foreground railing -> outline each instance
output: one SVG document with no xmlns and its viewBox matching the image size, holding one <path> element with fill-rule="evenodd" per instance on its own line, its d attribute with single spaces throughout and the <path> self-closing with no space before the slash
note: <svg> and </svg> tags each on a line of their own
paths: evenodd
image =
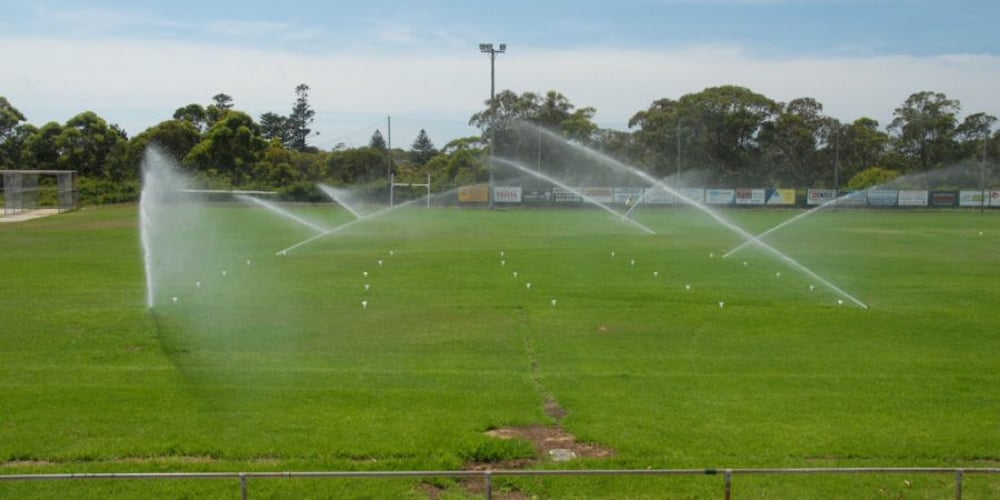
<svg viewBox="0 0 1000 500">
<path fill-rule="evenodd" d="M 820 474 L 953 474 L 955 479 L 955 500 L 962 500 L 963 477 L 968 474 L 1000 474 L 1000 468 L 792 468 L 786 469 L 749 468 L 745 469 L 645 469 L 541 470 L 428 471 L 328 471 L 306 472 L 242 472 L 164 473 L 81 473 L 0 475 L 0 481 L 101 480 L 176 479 L 239 479 L 242 499 L 249 499 L 249 479 L 328 478 L 445 477 L 482 479 L 485 484 L 485 498 L 492 499 L 492 478 L 503 476 L 669 476 L 722 475 L 724 482 L 724 499 L 731 500 L 733 479 L 737 475 L 797 475 Z"/>
</svg>

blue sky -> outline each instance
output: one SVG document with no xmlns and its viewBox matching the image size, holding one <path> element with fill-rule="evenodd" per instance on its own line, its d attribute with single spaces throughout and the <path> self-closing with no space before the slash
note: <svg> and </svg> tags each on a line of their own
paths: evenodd
<svg viewBox="0 0 1000 500">
<path fill-rule="evenodd" d="M 867 114 L 886 125 L 893 111 L 912 91 L 935 90 L 962 101 L 965 112 L 985 111 L 1000 116 L 996 93 L 1000 79 L 1000 1 L 852 0 L 708 0 L 540 1 L 475 2 L 428 0 L 420 2 L 128 1 L 35 1 L 0 0 L 0 53 L 5 53 L 0 91 L 34 123 L 62 121 L 88 109 L 134 133 L 171 117 L 173 110 L 194 101 L 205 104 L 219 91 L 232 95 L 237 107 L 257 116 L 266 111 L 286 113 L 294 99 L 295 84 L 309 83 L 319 136 L 311 141 L 321 147 L 363 144 L 392 115 L 394 145 L 407 146 L 423 127 L 439 146 L 453 137 L 476 133 L 466 125 L 469 115 L 481 109 L 489 91 L 489 60 L 477 49 L 478 42 L 506 42 L 510 49 L 497 59 L 497 89 L 541 92 L 558 89 L 578 106 L 595 106 L 599 125 L 625 130 L 628 117 L 661 97 L 675 98 L 713 85 L 738 84 L 782 101 L 807 95 L 821 100 L 829 114 L 848 121 Z"/>
</svg>

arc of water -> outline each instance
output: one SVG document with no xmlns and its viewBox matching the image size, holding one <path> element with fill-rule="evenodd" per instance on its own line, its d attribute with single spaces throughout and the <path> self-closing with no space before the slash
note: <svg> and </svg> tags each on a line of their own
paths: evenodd
<svg viewBox="0 0 1000 500">
<path fill-rule="evenodd" d="M 630 167 L 613 158 L 588 148 L 569 142 L 552 132 L 541 127 L 535 127 L 539 133 L 564 142 L 572 147 L 582 150 L 585 154 L 596 157 L 602 161 L 660 187 L 677 198 L 706 214 L 728 229 L 740 235 L 740 236 L 781 259 L 794 268 L 816 280 L 865 310 L 869 308 L 866 304 L 817 274 L 810 269 L 757 238 L 743 229 L 727 220 L 709 208 L 689 198 L 665 183 L 636 168 Z"/>
<path fill-rule="evenodd" d="M 357 219 L 361 219 L 363 216 L 357 211 L 337 195 L 337 190 L 323 183 L 318 183 L 317 187 L 332 200 L 350 212 Z"/>
<path fill-rule="evenodd" d="M 774 226 L 767 230 L 754 236 L 758 239 L 762 238 L 780 229 L 814 213 L 832 204 L 835 204 L 840 198 L 830 200 L 829 200 L 805 212 L 799 214 Z M 753 243 L 751 240 L 747 240 L 724 254 L 722 258 L 727 258 Z M 846 198 L 846 195 L 841 198 Z"/>
<path fill-rule="evenodd" d="M 524 172 L 556 185 L 579 196 L 585 201 L 595 205 L 605 210 L 624 221 L 641 229 L 647 233 L 655 235 L 655 231 L 648 227 L 620 213 L 603 203 L 583 193 L 577 189 L 571 187 L 555 179 L 540 172 L 535 171 L 515 161 L 500 157 L 494 157 L 494 160 L 520 170 Z"/>
<path fill-rule="evenodd" d="M 276 252 L 276 255 L 284 255 L 288 252 L 315 241 L 348 228 L 356 224 L 376 218 L 391 212 L 408 206 L 418 202 L 425 202 L 424 198 L 418 198 L 404 203 L 382 209 L 378 211 L 360 217 L 356 219 L 332 228 L 324 230 L 318 234 Z"/>
<path fill-rule="evenodd" d="M 257 204 L 266 208 L 278 214 L 295 221 L 312 229 L 320 233 L 327 231 L 327 228 L 314 223 L 288 211 L 274 204 L 255 197 L 242 194 L 236 194 L 235 198 Z"/>
</svg>

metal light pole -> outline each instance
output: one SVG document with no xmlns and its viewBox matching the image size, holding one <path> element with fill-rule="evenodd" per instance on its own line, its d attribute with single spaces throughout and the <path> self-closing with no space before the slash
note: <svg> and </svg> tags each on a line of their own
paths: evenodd
<svg viewBox="0 0 1000 500">
<path fill-rule="evenodd" d="M 497 49 L 492 43 L 480 43 L 479 48 L 482 53 L 488 53 L 490 56 L 491 79 L 490 102 L 490 108 L 491 114 L 496 112 L 495 107 L 495 60 L 496 54 L 506 52 L 506 43 L 500 43 Z M 495 136 L 495 114 L 491 115 L 490 132 L 489 175 L 489 182 L 488 205 L 492 210 L 494 203 L 494 195 L 493 160 Z"/>
</svg>

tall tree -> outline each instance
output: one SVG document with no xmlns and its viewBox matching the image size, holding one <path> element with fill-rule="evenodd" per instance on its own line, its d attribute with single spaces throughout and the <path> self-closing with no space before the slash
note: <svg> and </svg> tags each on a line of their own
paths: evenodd
<svg viewBox="0 0 1000 500">
<path fill-rule="evenodd" d="M 433 143 L 428 136 L 425 130 L 421 129 L 418 134 L 411 147 L 410 158 L 413 163 L 420 166 L 426 165 L 438 152 Z"/>
<path fill-rule="evenodd" d="M 181 120 L 189 123 L 195 126 L 199 132 L 204 132 L 208 125 L 208 116 L 205 108 L 199 104 L 193 103 L 177 109 L 173 115 L 173 120 Z"/>
<path fill-rule="evenodd" d="M 14 166 L 15 158 L 19 156 L 20 150 L 20 142 L 13 140 L 17 135 L 17 129 L 20 123 L 26 120 L 21 112 L 11 105 L 5 97 L 0 96 L 0 167 L 10 167 Z"/>
<path fill-rule="evenodd" d="M 306 140 L 310 133 L 309 125 L 313 122 L 315 113 L 311 108 L 308 101 L 308 96 L 309 86 L 303 83 L 298 85 L 295 89 L 297 97 L 291 113 L 287 119 L 287 123 L 289 131 L 289 142 L 288 146 L 292 149 L 299 151 L 305 151 L 307 148 Z"/>
<path fill-rule="evenodd" d="M 61 152 L 57 143 L 57 139 L 62 131 L 62 126 L 56 122 L 48 122 L 25 140 L 22 156 L 22 161 L 25 167 L 33 169 L 57 169 Z"/>
<path fill-rule="evenodd" d="M 370 139 L 368 147 L 374 149 L 378 150 L 383 152 L 383 154 L 387 151 L 387 147 L 386 142 L 384 138 L 379 129 L 376 129 Z"/>
<path fill-rule="evenodd" d="M 114 149 L 123 145 L 126 141 L 121 132 L 110 126 L 95 113 L 88 111 L 79 114 L 67 121 L 56 140 L 56 144 L 60 152 L 58 163 L 61 168 L 77 170 L 81 176 L 95 177 L 122 178 L 124 174 L 121 170 L 121 165 L 110 165 L 108 159 Z"/>
<path fill-rule="evenodd" d="M 225 117 L 228 112 L 233 108 L 233 98 L 225 93 L 219 93 L 212 97 L 213 103 L 205 108 L 206 121 L 206 125 L 209 129 L 216 123 Z"/>
<path fill-rule="evenodd" d="M 794 99 L 783 106 L 781 113 L 772 121 L 766 122 L 762 125 L 760 137 L 763 151 L 770 165 L 769 171 L 763 173 L 769 183 L 776 185 L 806 185 L 815 184 L 817 180 L 827 178 L 826 160 L 820 158 L 822 147 L 826 141 L 830 127 L 833 123 L 823 113 L 823 105 L 814 99 L 806 97 Z"/>
<path fill-rule="evenodd" d="M 878 121 L 865 117 L 857 119 L 849 125 L 843 125 L 838 129 L 839 135 L 834 138 L 840 167 L 839 176 L 841 183 L 867 169 L 885 164 L 885 158 L 889 141 L 889 135 L 880 130 Z"/>
<path fill-rule="evenodd" d="M 235 186 L 245 186 L 253 181 L 252 174 L 254 168 L 267 146 L 267 141 L 260 136 L 259 127 L 253 121 L 251 117 L 240 111 L 229 111 L 222 120 L 213 125 L 203 138 L 190 152 L 184 160 L 185 163 L 206 174 L 225 177 Z"/>
<path fill-rule="evenodd" d="M 260 117 L 260 122 L 261 134 L 265 139 L 272 140 L 278 140 L 283 146 L 288 146 L 291 141 L 289 123 L 287 117 L 271 112 L 265 112 Z"/>
<path fill-rule="evenodd" d="M 923 171 L 943 164 L 956 158 L 957 144 L 955 137 L 957 122 L 957 114 L 961 108 L 960 101 L 950 99 L 942 92 L 921 91 L 910 95 L 903 104 L 894 110 L 894 118 L 888 127 L 898 151 L 909 160 L 911 167 Z"/>
</svg>

